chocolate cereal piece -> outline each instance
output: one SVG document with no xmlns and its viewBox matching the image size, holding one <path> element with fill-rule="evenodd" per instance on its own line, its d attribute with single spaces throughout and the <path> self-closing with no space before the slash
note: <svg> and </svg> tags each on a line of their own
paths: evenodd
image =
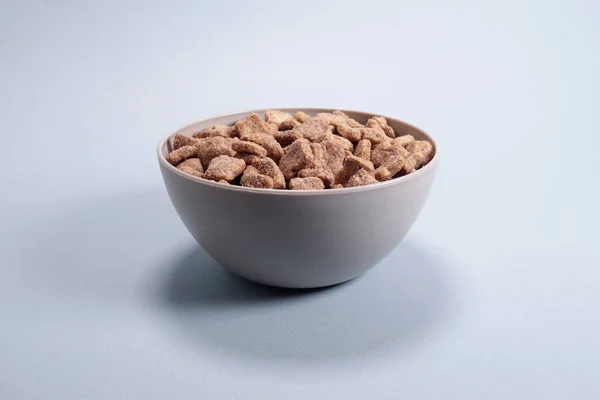
<svg viewBox="0 0 600 400">
<path fill-rule="evenodd" d="M 340 183 L 345 184 L 349 178 L 356 174 L 359 170 L 363 169 L 369 172 L 369 173 L 373 173 L 374 169 L 373 162 L 357 157 L 350 153 L 348 153 L 345 158 L 343 163 L 343 167 L 336 177 L 336 183 Z"/>
<path fill-rule="evenodd" d="M 432 159 L 433 155 L 433 147 L 430 142 L 424 141 L 417 141 L 415 140 L 407 145 L 406 149 L 410 154 L 406 159 L 405 164 L 402 168 L 402 173 L 407 174 L 413 172 L 417 169 L 427 164 Z"/>
<path fill-rule="evenodd" d="M 289 189 L 294 190 L 309 190 L 324 189 L 325 187 L 323 181 L 316 177 L 307 177 L 305 178 L 295 178 L 291 179 L 289 185 Z"/>
<path fill-rule="evenodd" d="M 230 182 L 243 172 L 246 168 L 246 164 L 243 160 L 225 155 L 221 155 L 211 160 L 207 170 L 204 174 L 204 178 L 207 179 L 217 181 L 223 180 Z"/>
<path fill-rule="evenodd" d="M 398 144 L 404 147 L 408 145 L 410 143 L 416 140 L 415 139 L 412 135 L 402 135 L 404 136 L 396 137 L 397 138 L 393 139 L 393 142 Z"/>
<path fill-rule="evenodd" d="M 378 123 L 388 137 L 393 138 L 397 137 L 396 136 L 394 130 L 388 125 L 387 121 L 384 117 L 378 116 L 370 118 Z"/>
<path fill-rule="evenodd" d="M 259 157 L 253 154 L 243 153 L 236 152 L 234 155 L 235 158 L 237 158 L 241 159 L 245 161 L 247 165 L 252 165 L 262 159 Z"/>
<path fill-rule="evenodd" d="M 310 147 L 310 143 L 307 139 L 301 138 L 296 141 L 286 148 L 287 150 L 285 154 L 281 159 L 279 163 L 279 166 L 286 180 L 290 180 L 295 177 L 298 171 L 310 167 L 314 160 L 314 156 Z"/>
<path fill-rule="evenodd" d="M 245 134 L 242 138 L 242 140 L 250 141 L 259 145 L 266 149 L 268 157 L 269 157 L 276 161 L 279 161 L 283 155 L 283 150 L 281 146 L 274 138 L 274 137 L 268 134 L 258 133 L 251 133 Z"/>
<path fill-rule="evenodd" d="M 171 165 L 176 165 L 189 158 L 197 157 L 198 153 L 197 146 L 193 145 L 192 146 L 188 145 L 189 146 L 184 146 L 177 149 L 168 154 L 165 158 Z"/>
<path fill-rule="evenodd" d="M 323 149 L 323 160 L 322 165 L 328 170 L 335 176 L 342 170 L 343 166 L 344 159 L 346 155 L 346 151 L 342 143 L 336 140 L 325 140 L 320 143 Z"/>
<path fill-rule="evenodd" d="M 331 187 L 335 179 L 333 173 L 326 169 L 322 167 L 316 167 L 318 168 L 305 169 L 298 171 L 298 178 L 316 177 L 320 179 L 324 183 L 325 187 Z"/>
<path fill-rule="evenodd" d="M 348 179 L 344 187 L 354 187 L 367 185 L 372 184 L 378 182 L 372 174 L 373 173 L 364 169 L 360 169 L 353 175 Z"/>
<path fill-rule="evenodd" d="M 301 124 L 300 122 L 294 119 L 290 119 L 290 120 L 283 121 L 279 126 L 279 131 L 285 131 L 290 130 L 297 126 Z"/>
<path fill-rule="evenodd" d="M 356 143 L 362 139 L 363 133 L 361 128 L 351 128 L 348 124 L 342 123 L 344 124 L 339 124 L 335 125 L 338 133 L 340 135 L 348 140 L 353 143 Z"/>
<path fill-rule="evenodd" d="M 312 142 L 318 141 L 324 137 L 327 132 L 329 124 L 325 121 L 321 119 L 317 118 L 310 118 L 303 123 L 293 128 L 292 132 L 299 135 L 304 138 Z"/>
<path fill-rule="evenodd" d="M 272 178 L 274 182 L 273 188 L 278 189 L 285 189 L 285 179 L 283 174 L 278 165 L 270 158 L 264 158 L 259 160 L 252 164 L 260 173 L 268 176 Z"/>
<path fill-rule="evenodd" d="M 184 161 L 177 165 L 177 168 L 184 172 L 192 175 L 198 177 L 202 177 L 204 170 L 201 161 L 197 158 L 191 158 Z"/>
<path fill-rule="evenodd" d="M 246 167 L 246 168 L 240 181 L 241 185 L 246 187 L 263 188 L 273 188 L 274 184 L 274 179 L 266 175 L 260 173 L 258 169 L 250 165 Z"/>
<path fill-rule="evenodd" d="M 346 122 L 349 126 L 354 128 L 363 127 L 363 125 L 362 125 L 353 119 L 348 116 L 344 113 L 338 110 L 336 110 L 332 112 L 333 115 L 340 116 L 346 119 Z"/>
<path fill-rule="evenodd" d="M 232 156 L 236 153 L 231 148 L 233 141 L 231 138 L 218 137 L 208 137 L 199 140 L 197 147 L 197 153 L 206 171 L 211 160 L 222 155 Z"/>
<path fill-rule="evenodd" d="M 291 120 L 293 120 L 293 116 L 289 113 L 278 110 L 267 110 L 265 113 L 265 120 L 267 123 L 271 123 L 275 124 L 280 130 L 280 125 L 285 122 Z"/>
<path fill-rule="evenodd" d="M 366 160 L 370 160 L 372 143 L 368 140 L 367 139 L 363 139 L 357 143 L 354 153 L 355 156 L 360 157 Z"/>
<path fill-rule="evenodd" d="M 198 142 L 198 140 L 194 138 L 178 133 L 174 135 L 173 142 L 173 149 L 175 150 L 180 148 L 184 146 L 195 146 Z"/>
<path fill-rule="evenodd" d="M 245 153 L 255 155 L 262 158 L 267 156 L 267 150 L 261 146 L 253 142 L 242 140 L 233 142 L 231 147 L 235 151 L 239 153 Z"/>
<path fill-rule="evenodd" d="M 219 137 L 218 136 L 226 138 L 232 138 L 237 136 L 237 131 L 235 126 L 219 125 L 215 125 L 211 127 L 198 132 L 193 135 L 196 138 Z"/>
<path fill-rule="evenodd" d="M 406 159 L 410 153 L 403 147 L 393 140 L 391 144 L 386 142 L 374 146 L 371 152 L 371 160 L 376 168 L 380 166 L 387 158 L 393 155 L 400 156 Z"/>
<path fill-rule="evenodd" d="M 269 126 L 266 122 L 262 120 L 258 114 L 253 113 L 242 119 L 236 122 L 235 126 L 238 132 L 239 136 L 242 140 L 248 140 L 244 138 L 251 134 L 266 134 L 272 137 L 273 128 Z"/>
<path fill-rule="evenodd" d="M 294 119 L 301 123 L 303 123 L 311 117 L 307 114 L 301 111 L 299 111 L 295 114 Z"/>
<path fill-rule="evenodd" d="M 299 133 L 295 132 L 292 130 L 287 130 L 283 131 L 278 131 L 274 136 L 278 143 L 283 147 L 289 146 L 291 144 L 296 140 L 302 137 Z"/>
</svg>

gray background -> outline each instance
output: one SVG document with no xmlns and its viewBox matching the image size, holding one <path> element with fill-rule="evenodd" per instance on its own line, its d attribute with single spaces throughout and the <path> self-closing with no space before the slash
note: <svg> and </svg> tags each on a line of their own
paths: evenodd
<svg viewBox="0 0 600 400">
<path fill-rule="evenodd" d="M 600 196 L 599 185 L 600 7 L 595 1 L 409 1 L 195 2 L 26 0 L 0 2 L 0 131 L 2 136 L 0 234 L 0 399 L 189 399 L 597 399 L 600 395 L 600 254 L 597 246 Z M 424 211 L 408 237 L 389 258 L 361 279 L 328 290 L 297 294 L 254 286 L 226 274 L 197 247 L 170 206 L 155 159 L 155 147 L 160 138 L 184 124 L 217 113 L 263 107 L 304 105 L 358 109 L 396 116 L 433 133 L 443 150 L 439 175 Z"/>
</svg>

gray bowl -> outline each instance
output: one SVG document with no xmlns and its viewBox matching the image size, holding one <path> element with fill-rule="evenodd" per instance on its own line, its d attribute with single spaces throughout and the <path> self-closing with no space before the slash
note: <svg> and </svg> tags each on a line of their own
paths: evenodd
<svg viewBox="0 0 600 400">
<path fill-rule="evenodd" d="M 165 159 L 174 133 L 164 138 L 158 146 L 158 158 L 163 178 L 170 198 L 181 219 L 196 241 L 221 265 L 246 279 L 268 285 L 291 288 L 312 288 L 333 285 L 356 278 L 376 265 L 399 244 L 416 220 L 425 202 L 434 178 L 438 160 L 437 148 L 433 139 L 422 131 L 397 119 L 385 117 L 398 135 L 409 134 L 432 143 L 436 152 L 430 163 L 412 174 L 385 182 L 353 188 L 301 191 L 256 189 L 217 183 L 188 175 L 169 164 Z M 215 117 L 196 122 L 176 132 L 189 135 L 215 124 L 229 125 L 253 112 L 264 116 L 265 108 Z M 357 121 L 364 123 L 375 113 L 341 110 Z M 285 108 L 280 109 L 293 113 L 300 110 L 312 115 L 333 110 L 313 108 Z"/>
</svg>

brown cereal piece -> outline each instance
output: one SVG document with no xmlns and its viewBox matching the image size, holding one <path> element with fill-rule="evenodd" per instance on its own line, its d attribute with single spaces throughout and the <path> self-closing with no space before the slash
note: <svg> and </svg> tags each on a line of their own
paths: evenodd
<svg viewBox="0 0 600 400">
<path fill-rule="evenodd" d="M 279 161 L 283 155 L 283 150 L 280 144 L 276 141 L 274 137 L 268 134 L 260 133 L 248 133 L 243 136 L 242 140 L 250 141 L 259 145 L 266 149 L 267 152 L 267 156 L 271 158 L 276 161 Z"/>
<path fill-rule="evenodd" d="M 289 113 L 278 110 L 267 110 L 265 113 L 265 122 L 274 124 L 280 129 L 281 124 L 289 120 L 293 120 L 293 116 Z"/>
<path fill-rule="evenodd" d="M 325 187 L 329 187 L 334 183 L 335 178 L 332 172 L 323 167 L 316 167 L 318 168 L 305 169 L 298 171 L 298 178 L 316 177 L 320 179 L 324 183 Z"/>
<path fill-rule="evenodd" d="M 391 179 L 395 175 L 402 169 L 406 162 L 405 157 L 401 154 L 393 147 L 392 148 L 393 150 L 388 156 L 380 165 L 375 172 L 375 176 L 378 181 L 383 181 Z"/>
<path fill-rule="evenodd" d="M 293 128 L 291 131 L 310 141 L 315 142 L 321 140 L 325 135 L 327 133 L 329 124 L 322 119 L 314 117 L 307 120 L 303 123 Z"/>
<path fill-rule="evenodd" d="M 399 144 L 399 145 L 404 147 L 408 145 L 410 143 L 416 140 L 415 139 L 412 135 L 402 135 L 404 136 L 396 137 L 397 138 L 393 139 L 393 142 Z"/>
<path fill-rule="evenodd" d="M 198 153 L 197 146 L 195 145 L 187 145 L 189 146 L 184 146 L 177 149 L 168 154 L 165 158 L 171 165 L 176 165 L 189 158 L 197 157 Z"/>
<path fill-rule="evenodd" d="M 298 132 L 293 132 L 293 130 L 286 130 L 284 131 L 278 131 L 274 136 L 274 137 L 281 146 L 284 147 L 288 146 L 298 139 L 302 137 L 301 136 Z"/>
<path fill-rule="evenodd" d="M 290 119 L 290 120 L 283 121 L 279 126 L 279 130 L 281 131 L 285 131 L 290 130 L 297 126 L 301 124 L 300 122 L 294 119 Z"/>
<path fill-rule="evenodd" d="M 387 121 L 384 117 L 378 116 L 376 117 L 375 117 L 370 118 L 379 124 L 379 125 L 388 137 L 393 138 L 397 137 L 396 136 L 394 130 L 388 125 Z"/>
<path fill-rule="evenodd" d="M 233 139 L 216 136 L 218 137 L 209 137 L 198 140 L 197 150 L 198 158 L 200 158 L 205 169 L 207 169 L 212 159 L 222 155 L 232 156 L 236 153 L 231 148 L 233 141 Z"/>
<path fill-rule="evenodd" d="M 246 163 L 240 159 L 225 155 L 221 155 L 211 160 L 203 178 L 216 181 L 224 180 L 228 182 L 232 181 L 234 179 L 244 171 L 246 167 Z"/>
<path fill-rule="evenodd" d="M 232 138 L 237 136 L 237 131 L 235 126 L 219 125 L 215 125 L 211 127 L 198 132 L 193 135 L 195 138 L 218 137 L 218 136 L 226 138 Z"/>
<path fill-rule="evenodd" d="M 353 143 L 346 139 L 341 136 L 336 135 L 331 132 L 331 131 L 335 130 L 335 126 L 329 126 L 328 131 L 318 143 L 321 143 L 326 140 L 333 140 L 340 143 L 343 147 L 346 150 L 352 152 L 354 151 L 354 147 Z"/>
<path fill-rule="evenodd" d="M 370 161 L 372 142 L 366 139 L 363 139 L 357 143 L 354 153 L 354 155 Z"/>
<path fill-rule="evenodd" d="M 239 153 L 239 152 L 234 154 L 234 157 L 237 158 L 244 160 L 247 165 L 252 165 L 260 160 L 262 158 L 253 154 L 243 153 Z"/>
<path fill-rule="evenodd" d="M 335 125 L 339 135 L 347 139 L 352 143 L 356 143 L 361 140 L 363 135 L 362 128 L 351 128 L 348 124 L 339 124 Z"/>
<path fill-rule="evenodd" d="M 255 155 L 262 158 L 267 156 L 267 150 L 263 147 L 253 142 L 241 140 L 233 143 L 231 147 L 235 151 L 239 153 L 245 153 Z"/>
<path fill-rule="evenodd" d="M 321 144 L 319 143 L 310 143 L 311 150 L 313 153 L 313 166 L 321 166 L 324 160 L 324 150 Z"/>
<path fill-rule="evenodd" d="M 334 115 L 339 116 L 345 119 L 346 122 L 349 126 L 354 128 L 363 127 L 363 125 L 362 125 L 353 119 L 348 116 L 344 113 L 338 110 L 336 110 L 331 113 Z"/>
<path fill-rule="evenodd" d="M 386 181 L 392 179 L 393 175 L 387 168 L 383 167 L 380 167 L 375 170 L 374 175 L 375 175 L 375 179 L 380 182 Z"/>
<path fill-rule="evenodd" d="M 268 176 L 274 180 L 273 188 L 278 189 L 285 189 L 285 184 L 286 184 L 284 176 L 279 166 L 270 158 L 263 158 L 252 164 L 260 173 Z"/>
<path fill-rule="evenodd" d="M 336 177 L 336 183 L 340 183 L 345 184 L 349 178 L 356 174 L 359 170 L 363 169 L 369 172 L 369 173 L 373 173 L 374 167 L 372 162 L 359 157 L 354 156 L 353 154 L 348 152 L 344 158 L 343 167 L 338 173 Z"/>
<path fill-rule="evenodd" d="M 299 111 L 295 114 L 294 119 L 301 123 L 303 123 L 312 117 L 309 116 L 309 115 L 301 111 Z"/>
<path fill-rule="evenodd" d="M 176 133 L 173 139 L 173 149 L 175 150 L 180 148 L 184 146 L 194 146 L 198 143 L 198 139 L 193 138 L 179 133 Z"/>
<path fill-rule="evenodd" d="M 309 190 L 324 189 L 325 187 L 323 181 L 317 177 L 307 177 L 305 178 L 295 178 L 291 179 L 289 185 L 289 189 L 294 190 Z"/>
<path fill-rule="evenodd" d="M 334 184 L 332 187 L 332 189 L 340 189 L 345 187 L 341 184 Z"/>
<path fill-rule="evenodd" d="M 258 169 L 253 166 L 249 165 L 246 168 L 240 181 L 240 183 L 242 186 L 258 188 L 274 188 L 274 180 L 269 176 L 260 173 Z"/>
<path fill-rule="evenodd" d="M 191 158 L 184 161 L 177 165 L 177 168 L 184 172 L 198 177 L 202 177 L 204 170 L 201 161 L 197 158 Z"/>
<path fill-rule="evenodd" d="M 281 159 L 279 163 L 279 166 L 286 180 L 289 180 L 295 177 L 300 170 L 310 167 L 314 161 L 314 156 L 311 148 L 310 143 L 307 139 L 302 138 L 297 140 L 286 148 L 287 150 L 285 154 Z"/>
<path fill-rule="evenodd" d="M 272 136 L 273 131 L 273 127 L 269 126 L 266 122 L 262 120 L 258 114 L 252 113 L 246 117 L 236 122 L 235 126 L 238 132 L 241 139 L 248 140 L 244 138 L 249 135 L 258 134 L 266 134 Z"/>
<path fill-rule="evenodd" d="M 433 148 L 432 144 L 426 141 L 413 141 L 406 146 L 406 150 L 416 159 L 417 163 L 416 168 L 419 168 L 427 164 L 433 157 Z"/>
<path fill-rule="evenodd" d="M 323 150 L 323 161 L 322 163 L 324 167 L 336 176 L 342 170 L 343 166 L 344 159 L 346 155 L 346 151 L 342 143 L 336 140 L 325 140 L 320 143 Z"/>
<path fill-rule="evenodd" d="M 386 159 L 394 155 L 400 156 L 406 159 L 410 153 L 406 149 L 393 140 L 392 143 L 384 142 L 374 146 L 371 152 L 371 160 L 376 168 L 384 163 Z"/>
<path fill-rule="evenodd" d="M 405 162 L 403 168 L 401 169 L 401 173 L 405 175 L 413 172 L 418 168 L 419 164 L 417 159 L 414 155 L 410 154 L 405 160 Z"/>
<path fill-rule="evenodd" d="M 372 184 L 378 182 L 372 174 L 373 173 L 364 169 L 360 169 L 348 179 L 344 187 L 354 187 L 367 185 Z"/>
<path fill-rule="evenodd" d="M 231 183 L 223 179 L 222 179 L 218 181 L 218 183 L 225 184 L 229 184 Z"/>
</svg>

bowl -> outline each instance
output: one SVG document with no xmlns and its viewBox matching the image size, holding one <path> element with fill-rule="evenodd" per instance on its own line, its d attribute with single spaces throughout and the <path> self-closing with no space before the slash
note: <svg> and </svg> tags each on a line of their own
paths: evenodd
<svg viewBox="0 0 600 400">
<path fill-rule="evenodd" d="M 434 178 L 438 160 L 437 145 L 428 134 L 395 118 L 384 116 L 397 135 L 411 134 L 417 139 L 430 141 L 434 147 L 435 155 L 427 165 L 408 175 L 388 181 L 354 188 L 298 191 L 248 188 L 209 181 L 183 173 L 165 160 L 173 135 L 178 132 L 189 135 L 216 124 L 230 125 L 254 112 L 264 117 L 265 108 L 213 117 L 196 122 L 164 138 L 158 146 L 158 158 L 165 185 L 175 210 L 190 233 L 204 250 L 225 268 L 246 279 L 266 285 L 290 288 L 314 288 L 338 284 L 360 276 L 380 262 L 400 243 L 416 220 L 427 198 Z M 364 123 L 376 113 L 341 110 L 355 120 Z M 301 110 L 311 115 L 322 112 L 332 112 L 333 109 L 311 108 L 280 108 L 291 113 Z"/>
</svg>

